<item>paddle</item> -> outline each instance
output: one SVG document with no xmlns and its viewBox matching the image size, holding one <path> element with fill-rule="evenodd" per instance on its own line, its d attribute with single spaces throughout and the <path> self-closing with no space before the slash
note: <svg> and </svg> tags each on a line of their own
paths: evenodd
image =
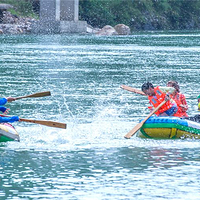
<svg viewBox="0 0 200 200">
<path fill-rule="evenodd" d="M 50 96 L 51 95 L 50 91 L 45 91 L 43 92 L 35 93 L 33 94 L 19 97 L 14 98 L 16 99 L 16 100 L 24 98 L 34 98 L 39 97 Z"/>
<path fill-rule="evenodd" d="M 146 96 L 147 96 L 144 92 L 138 89 L 130 87 L 125 85 L 122 85 L 119 87 L 125 90 L 133 92 L 139 94 Z"/>
<path fill-rule="evenodd" d="M 21 122 L 22 121 L 32 123 L 40 124 L 43 125 L 51 127 L 66 129 L 67 125 L 64 123 L 56 122 L 52 121 L 40 120 L 35 120 L 29 119 L 19 118 Z M 1 115 L 0 116 L 5 117 L 9 117 L 11 116 Z"/>
<path fill-rule="evenodd" d="M 40 120 L 36 120 L 28 119 L 20 118 L 20 121 L 28 122 L 33 123 L 39 124 L 51 127 L 59 128 L 66 129 L 67 125 L 64 123 L 56 122 L 52 121 Z"/>
<path fill-rule="evenodd" d="M 143 125 L 155 112 L 167 102 L 165 99 L 161 104 L 152 111 L 143 121 L 138 124 L 130 131 L 124 136 L 125 138 L 130 139 Z"/>
</svg>

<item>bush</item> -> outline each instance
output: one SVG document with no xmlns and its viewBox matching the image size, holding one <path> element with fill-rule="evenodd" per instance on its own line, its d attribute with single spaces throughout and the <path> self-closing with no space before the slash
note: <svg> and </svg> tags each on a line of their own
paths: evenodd
<svg viewBox="0 0 200 200">
<path fill-rule="evenodd" d="M 166 29 L 189 29 L 200 28 L 200 20 L 199 16 L 200 10 L 200 0 L 191 1 L 187 0 L 175 1 L 177 0 L 108 0 L 79 0 L 80 4 L 80 19 L 87 21 L 91 25 L 95 27 L 102 27 L 108 24 L 113 26 L 120 23 L 123 23 L 129 26 L 133 30 L 140 30 L 151 29 L 155 30 Z"/>
<path fill-rule="evenodd" d="M 35 13 L 34 14 L 31 0 L 0 0 L 0 3 L 4 3 L 13 5 L 14 7 L 14 9 L 9 9 L 9 11 L 13 14 L 20 16 L 29 17 L 37 17 Z"/>
</svg>

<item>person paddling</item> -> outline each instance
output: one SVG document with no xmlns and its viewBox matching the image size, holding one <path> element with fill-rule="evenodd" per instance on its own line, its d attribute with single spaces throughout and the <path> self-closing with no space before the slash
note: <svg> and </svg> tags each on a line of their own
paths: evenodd
<svg viewBox="0 0 200 200">
<path fill-rule="evenodd" d="M 188 117 L 187 113 L 188 107 L 185 96 L 183 95 L 185 94 L 180 93 L 180 88 L 178 82 L 174 81 L 169 81 L 167 84 L 168 87 L 172 87 L 176 89 L 175 90 L 170 96 L 176 103 L 178 107 L 178 111 L 174 114 L 174 116 L 181 117 Z"/>
<path fill-rule="evenodd" d="M 3 106 L 1 105 L 5 105 L 7 102 L 11 102 L 16 100 L 17 99 L 12 97 L 8 97 L 6 98 L 0 98 L 0 111 L 4 114 L 8 114 L 8 113 L 10 109 Z M 20 120 L 18 116 L 6 117 L 1 117 L 0 115 L 0 123 L 4 123 L 9 122 L 11 123 L 16 121 L 20 121 Z"/>
<path fill-rule="evenodd" d="M 11 102 L 16 100 L 16 98 L 12 97 L 8 97 L 6 98 L 0 98 L 0 105 L 4 105 L 8 102 Z"/>
<path fill-rule="evenodd" d="M 6 98 L 0 98 L 0 111 L 4 114 L 8 114 L 8 113 L 10 109 L 7 108 L 1 105 L 5 105 L 7 102 L 11 102 L 16 100 L 17 99 L 12 97 L 8 97 Z"/>
<path fill-rule="evenodd" d="M 175 91 L 175 89 L 171 87 L 162 87 L 158 86 L 154 88 L 153 84 L 149 82 L 142 84 L 142 91 L 147 95 L 151 106 L 155 107 L 155 108 L 159 105 L 164 101 L 166 100 L 167 101 L 155 114 L 158 116 L 174 116 L 176 113 L 178 109 L 176 102 L 168 96 L 171 94 Z M 152 108 L 153 107 L 149 107 L 151 111 Z"/>
</svg>

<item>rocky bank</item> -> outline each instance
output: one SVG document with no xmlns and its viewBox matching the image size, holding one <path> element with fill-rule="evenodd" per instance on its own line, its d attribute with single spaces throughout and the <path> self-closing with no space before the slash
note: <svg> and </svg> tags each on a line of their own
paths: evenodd
<svg viewBox="0 0 200 200">
<path fill-rule="evenodd" d="M 23 34 L 30 33 L 31 31 L 31 24 L 35 21 L 36 21 L 35 19 L 23 17 L 19 17 L 15 15 L 13 15 L 8 11 L 3 11 L 2 13 L 2 17 L 0 19 L 0 34 Z"/>
<path fill-rule="evenodd" d="M 32 24 L 36 22 L 38 20 L 28 17 L 21 17 L 12 14 L 7 10 L 14 7 L 13 6 L 9 4 L 0 4 L 0 34 L 24 34 L 31 33 Z M 97 29 L 92 27 L 88 25 L 87 29 L 87 33 L 90 34 L 100 35 L 104 36 L 119 35 L 129 35 L 131 32 L 129 27 L 123 24 L 118 24 L 114 27 L 107 25 L 105 26 L 101 29 Z"/>
</svg>

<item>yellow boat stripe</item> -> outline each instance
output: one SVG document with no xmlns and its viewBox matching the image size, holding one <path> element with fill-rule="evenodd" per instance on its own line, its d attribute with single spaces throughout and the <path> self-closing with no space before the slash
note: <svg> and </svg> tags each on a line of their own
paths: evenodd
<svg viewBox="0 0 200 200">
<path fill-rule="evenodd" d="M 177 133 L 177 129 L 176 128 L 172 128 L 171 131 L 170 137 L 168 138 L 172 138 L 175 137 Z"/>
</svg>

